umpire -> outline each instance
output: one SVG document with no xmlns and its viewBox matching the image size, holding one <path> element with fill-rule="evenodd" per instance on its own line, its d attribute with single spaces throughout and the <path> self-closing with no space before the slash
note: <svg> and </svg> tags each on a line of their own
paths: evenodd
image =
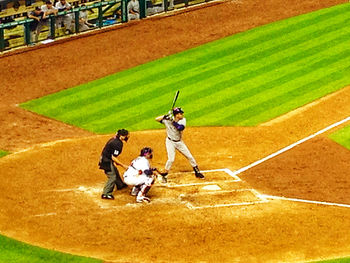
<svg viewBox="0 0 350 263">
<path fill-rule="evenodd" d="M 129 138 L 129 132 L 124 129 L 120 129 L 113 138 L 109 139 L 104 148 L 101 155 L 99 163 L 99 168 L 103 169 L 108 179 L 104 187 L 103 192 L 101 196 L 102 199 L 108 199 L 113 200 L 114 198 L 113 193 L 115 184 L 118 190 L 128 186 L 122 181 L 119 172 L 116 166 L 118 165 L 123 167 L 127 170 L 128 166 L 124 164 L 117 158 L 122 152 L 123 146 L 123 142 L 127 142 Z"/>
</svg>

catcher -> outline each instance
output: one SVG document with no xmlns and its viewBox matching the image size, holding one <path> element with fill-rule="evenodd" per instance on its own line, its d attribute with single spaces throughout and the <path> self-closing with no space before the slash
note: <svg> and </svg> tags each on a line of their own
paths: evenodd
<svg viewBox="0 0 350 263">
<path fill-rule="evenodd" d="M 124 181 L 127 185 L 133 186 L 131 193 L 132 196 L 136 196 L 136 202 L 140 203 L 144 202 L 149 203 L 150 199 L 147 194 L 154 183 L 156 176 L 154 173 L 155 171 L 160 172 L 157 168 L 151 168 L 150 162 L 153 157 L 153 150 L 149 147 L 144 147 L 141 151 L 139 156 L 133 160 L 128 168 L 123 175 Z"/>
</svg>

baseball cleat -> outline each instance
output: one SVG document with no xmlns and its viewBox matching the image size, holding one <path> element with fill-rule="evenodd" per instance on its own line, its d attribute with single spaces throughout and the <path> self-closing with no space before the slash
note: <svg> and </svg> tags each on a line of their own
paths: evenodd
<svg viewBox="0 0 350 263">
<path fill-rule="evenodd" d="M 149 198 L 145 196 L 141 196 L 136 198 L 136 202 L 141 203 L 143 202 L 148 203 L 150 202 L 150 198 Z"/>
<path fill-rule="evenodd" d="M 165 184 L 167 183 L 167 176 L 162 176 L 162 178 L 161 182 Z"/>
<path fill-rule="evenodd" d="M 102 194 L 101 197 L 102 199 L 113 200 L 114 200 L 114 196 L 110 194 L 105 195 L 107 194 Z"/>
<path fill-rule="evenodd" d="M 135 185 L 132 189 L 130 194 L 133 196 L 137 196 L 137 195 L 140 190 L 140 188 L 136 186 Z"/>
<path fill-rule="evenodd" d="M 203 174 L 201 173 L 195 173 L 196 178 L 203 179 L 205 178 Z"/>
</svg>

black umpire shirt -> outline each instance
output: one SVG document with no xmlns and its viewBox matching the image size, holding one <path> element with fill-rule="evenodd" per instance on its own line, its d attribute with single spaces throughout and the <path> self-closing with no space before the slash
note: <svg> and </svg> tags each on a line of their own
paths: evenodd
<svg viewBox="0 0 350 263">
<path fill-rule="evenodd" d="M 120 155 L 122 151 L 123 147 L 123 142 L 117 137 L 113 137 L 107 142 L 103 150 L 100 158 L 99 167 L 107 172 L 111 171 L 110 164 L 111 166 L 112 159 L 112 155 L 116 157 Z"/>
</svg>

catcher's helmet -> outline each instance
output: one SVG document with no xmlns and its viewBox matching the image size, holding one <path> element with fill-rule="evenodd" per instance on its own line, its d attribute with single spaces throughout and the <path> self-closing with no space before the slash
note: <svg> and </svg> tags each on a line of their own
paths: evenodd
<svg viewBox="0 0 350 263">
<path fill-rule="evenodd" d="M 184 111 L 179 107 L 177 107 L 173 109 L 173 114 L 174 116 L 179 113 L 184 113 Z"/>
<path fill-rule="evenodd" d="M 151 158 L 154 156 L 152 155 L 153 151 L 150 147 L 143 147 L 145 148 L 141 149 L 140 156 L 147 156 L 145 155 L 150 154 L 150 158 Z"/>
</svg>

